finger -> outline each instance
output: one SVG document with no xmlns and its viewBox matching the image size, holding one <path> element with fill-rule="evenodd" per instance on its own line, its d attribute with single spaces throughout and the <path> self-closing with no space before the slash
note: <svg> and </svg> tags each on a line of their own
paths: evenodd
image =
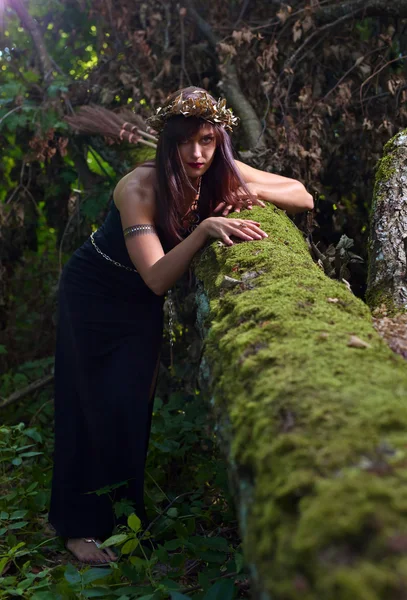
<svg viewBox="0 0 407 600">
<path fill-rule="evenodd" d="M 218 212 L 225 206 L 225 202 L 222 202 L 217 205 L 217 206 L 214 210 L 214 212 Z"/>
<path fill-rule="evenodd" d="M 103 550 L 107 555 L 111 561 L 117 561 L 117 557 L 115 553 L 109 548 L 107 548 Z"/>
<path fill-rule="evenodd" d="M 265 237 L 268 237 L 267 233 L 262 230 L 261 228 L 254 224 L 247 221 L 243 221 L 243 225 L 240 224 L 238 227 L 243 229 L 248 233 L 251 235 L 253 234 L 256 238 L 257 239 L 261 239 Z"/>
<path fill-rule="evenodd" d="M 229 246 L 233 245 L 233 241 L 227 236 L 229 235 L 223 234 L 222 241 L 225 245 Z"/>
<path fill-rule="evenodd" d="M 233 212 L 240 213 L 241 212 L 240 208 L 239 207 L 235 208 L 235 211 Z"/>
<path fill-rule="evenodd" d="M 250 226 L 245 224 L 243 225 L 234 225 L 233 229 L 232 234 L 245 240 L 260 240 L 264 237 L 263 236 L 256 232 L 252 230 L 251 230 Z"/>
<path fill-rule="evenodd" d="M 232 208 L 232 205 L 227 205 L 225 209 L 222 213 L 222 215 L 226 216 L 227 215 L 228 215 Z"/>
<path fill-rule="evenodd" d="M 256 198 L 256 199 L 253 200 L 253 204 L 263 207 L 267 206 L 266 205 L 264 202 Z"/>
<path fill-rule="evenodd" d="M 244 224 L 248 227 L 257 233 L 266 233 L 259 225 L 261 224 L 259 223 L 253 222 L 248 220 L 246 221 L 245 219 Z"/>
</svg>

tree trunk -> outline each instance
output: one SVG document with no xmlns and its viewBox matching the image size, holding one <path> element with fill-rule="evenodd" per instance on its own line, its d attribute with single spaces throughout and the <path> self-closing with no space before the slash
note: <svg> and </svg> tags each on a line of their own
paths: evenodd
<svg viewBox="0 0 407 600">
<path fill-rule="evenodd" d="M 344 285 L 326 277 L 310 257 L 302 236 L 282 211 L 270 206 L 250 212 L 250 218 L 258 219 L 270 237 L 266 240 L 223 247 L 214 243 L 200 254 L 194 266 L 200 283 L 197 291 L 198 325 L 206 345 L 200 367 L 201 390 L 213 408 L 220 442 L 227 456 L 247 562 L 251 572 L 256 600 L 319 600 L 323 598 L 385 600 L 401 599 L 407 586 L 406 568 L 407 536 L 405 439 L 407 432 L 407 375 L 404 360 L 393 354 L 373 328 L 368 307 L 350 293 Z"/>
<path fill-rule="evenodd" d="M 368 302 L 372 309 L 385 305 L 388 314 L 407 311 L 407 282 L 406 278 L 407 236 L 407 130 L 398 134 L 385 145 L 383 158 L 378 163 L 372 208 L 371 227 L 369 249 L 369 268 L 367 298 Z"/>
</svg>

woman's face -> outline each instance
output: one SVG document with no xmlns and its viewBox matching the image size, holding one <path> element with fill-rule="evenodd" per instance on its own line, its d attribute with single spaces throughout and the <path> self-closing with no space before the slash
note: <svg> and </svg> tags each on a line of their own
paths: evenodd
<svg viewBox="0 0 407 600">
<path fill-rule="evenodd" d="M 205 124 L 198 132 L 191 137 L 178 143 L 179 154 L 187 175 L 191 179 L 197 178 L 203 175 L 209 168 L 213 161 L 216 148 L 216 140 L 213 128 L 210 124 Z"/>
</svg>

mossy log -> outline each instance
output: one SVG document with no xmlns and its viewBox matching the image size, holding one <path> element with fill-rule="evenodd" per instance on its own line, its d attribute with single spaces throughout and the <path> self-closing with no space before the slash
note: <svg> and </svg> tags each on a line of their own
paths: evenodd
<svg viewBox="0 0 407 600">
<path fill-rule="evenodd" d="M 327 278 L 310 256 L 301 234 L 283 212 L 271 206 L 250 213 L 270 235 L 266 240 L 225 247 L 213 242 L 196 261 L 198 322 L 205 343 L 200 369 L 201 390 L 213 408 L 220 442 L 226 453 L 236 500 L 246 559 L 251 571 L 255 600 L 396 600 L 405 597 L 407 586 L 407 369 L 404 361 L 390 350 L 372 326 L 369 308 L 350 293 L 344 284 Z"/>
<path fill-rule="evenodd" d="M 407 134 L 407 130 L 399 133 L 385 145 L 383 158 L 378 162 L 371 214 L 371 223 L 369 247 L 369 266 L 367 300 L 370 306 L 374 309 L 384 304 L 389 315 L 407 311 Z"/>
</svg>

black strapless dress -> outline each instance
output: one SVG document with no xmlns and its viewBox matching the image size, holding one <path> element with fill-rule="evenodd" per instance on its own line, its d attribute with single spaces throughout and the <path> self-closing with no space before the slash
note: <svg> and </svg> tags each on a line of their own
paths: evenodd
<svg viewBox="0 0 407 600">
<path fill-rule="evenodd" d="M 94 241 L 102 252 L 129 269 L 117 266 L 98 253 L 89 238 L 73 255 L 63 270 L 59 288 L 58 325 L 55 364 L 55 446 L 53 479 L 49 520 L 59 535 L 66 537 L 102 537 L 110 535 L 114 525 L 111 494 L 96 495 L 95 490 L 127 481 L 113 493 L 116 500 L 125 496 L 132 502 L 139 517 L 146 519 L 143 497 L 144 469 L 151 424 L 152 407 L 151 388 L 160 352 L 163 324 L 163 298 L 153 293 L 134 269 L 125 245 L 119 211 L 113 204 L 103 225 L 94 235 Z"/>
</svg>

